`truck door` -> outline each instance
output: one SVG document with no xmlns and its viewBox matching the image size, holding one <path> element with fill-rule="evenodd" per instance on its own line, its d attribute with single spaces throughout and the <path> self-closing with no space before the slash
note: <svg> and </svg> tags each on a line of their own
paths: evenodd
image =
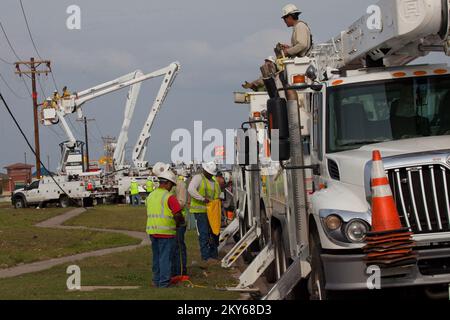
<svg viewBox="0 0 450 320">
<path fill-rule="evenodd" d="M 40 181 L 35 181 L 26 187 L 26 199 L 28 203 L 38 203 L 43 200 L 43 194 L 42 196 L 41 191 L 39 188 Z"/>
</svg>

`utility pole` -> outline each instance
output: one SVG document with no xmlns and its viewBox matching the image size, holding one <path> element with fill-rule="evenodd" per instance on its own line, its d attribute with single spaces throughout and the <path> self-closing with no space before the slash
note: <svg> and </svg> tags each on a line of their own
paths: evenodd
<svg viewBox="0 0 450 320">
<path fill-rule="evenodd" d="M 85 158 L 86 156 L 86 172 L 89 172 L 89 152 L 88 133 L 88 129 L 87 125 L 88 121 L 95 121 L 95 119 L 87 119 L 87 117 L 85 116 L 81 119 L 77 119 L 77 121 L 83 121 L 84 123 L 85 139 L 86 153 Z"/>
<path fill-rule="evenodd" d="M 15 63 L 16 69 L 15 73 L 20 76 L 25 75 L 31 78 L 32 84 L 32 97 L 33 105 L 34 127 L 35 146 L 36 158 L 36 174 L 37 180 L 41 178 L 40 150 L 39 133 L 38 106 L 37 100 L 38 96 L 36 86 L 36 75 L 43 74 L 47 75 L 51 72 L 50 61 L 47 60 L 43 61 L 37 61 L 33 58 L 30 58 L 30 61 L 19 61 Z M 39 70 L 37 69 L 42 65 L 46 66 L 46 68 Z M 25 66 L 28 70 L 21 70 L 21 66 Z"/>
</svg>

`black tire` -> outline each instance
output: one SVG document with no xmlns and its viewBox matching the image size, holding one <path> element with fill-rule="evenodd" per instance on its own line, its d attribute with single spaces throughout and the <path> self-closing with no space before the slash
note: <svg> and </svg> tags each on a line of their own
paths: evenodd
<svg viewBox="0 0 450 320">
<path fill-rule="evenodd" d="M 329 300 L 333 298 L 331 292 L 325 289 L 326 281 L 322 260 L 320 255 L 322 251 L 320 241 L 318 235 L 315 233 L 310 236 L 311 260 L 311 273 L 308 282 L 309 300 Z"/>
<path fill-rule="evenodd" d="M 16 197 L 13 202 L 15 210 L 16 209 L 22 209 L 27 207 L 25 200 L 21 197 Z"/>
<path fill-rule="evenodd" d="M 61 208 L 68 208 L 70 206 L 70 202 L 68 197 L 64 195 L 62 196 L 61 196 L 59 200 L 59 204 Z"/>
</svg>

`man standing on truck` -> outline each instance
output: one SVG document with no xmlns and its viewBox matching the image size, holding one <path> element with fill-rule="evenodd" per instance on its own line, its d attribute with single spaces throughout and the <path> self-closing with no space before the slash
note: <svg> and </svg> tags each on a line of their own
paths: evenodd
<svg viewBox="0 0 450 320">
<path fill-rule="evenodd" d="M 283 9 L 283 14 L 282 18 L 286 24 L 287 27 L 292 27 L 293 31 L 291 41 L 291 46 L 285 44 L 281 44 L 281 48 L 285 56 L 290 58 L 297 57 L 303 57 L 307 55 L 312 47 L 312 34 L 310 29 L 308 25 L 303 21 L 299 20 L 299 16 L 302 12 L 293 4 L 287 4 Z"/>
<path fill-rule="evenodd" d="M 219 198 L 220 194 L 220 186 L 213 178 L 217 172 L 217 167 L 214 162 L 202 163 L 202 173 L 194 176 L 189 184 L 188 191 L 191 197 L 190 206 L 190 213 L 194 214 L 196 220 L 199 236 L 199 240 L 202 262 L 213 263 L 217 262 L 218 256 L 218 252 L 219 236 L 214 235 L 209 224 L 206 205 L 211 201 Z"/>
<path fill-rule="evenodd" d="M 184 219 L 181 212 L 182 210 L 177 199 L 171 192 L 172 189 L 177 183 L 176 175 L 171 170 L 167 170 L 159 175 L 159 187 L 150 194 L 146 202 L 147 210 L 147 225 L 146 230 L 150 237 L 152 248 L 152 258 L 153 286 L 160 288 L 167 288 L 170 284 L 171 276 L 173 247 L 175 246 L 177 227 L 184 224 Z"/>
</svg>

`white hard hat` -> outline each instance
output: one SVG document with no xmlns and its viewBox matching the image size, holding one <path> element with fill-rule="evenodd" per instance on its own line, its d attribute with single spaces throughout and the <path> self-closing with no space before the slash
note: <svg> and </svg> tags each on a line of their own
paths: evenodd
<svg viewBox="0 0 450 320">
<path fill-rule="evenodd" d="M 269 61 L 273 63 L 276 63 L 275 58 L 273 56 L 269 56 L 264 60 Z"/>
<path fill-rule="evenodd" d="M 300 14 L 302 12 L 295 6 L 297 5 L 291 4 L 287 4 L 289 5 L 284 6 L 282 10 L 282 18 L 283 18 L 288 15 L 292 14 L 296 14 L 296 13 Z"/>
<path fill-rule="evenodd" d="M 176 186 L 177 182 L 177 177 L 171 170 L 167 170 L 163 172 L 158 176 L 160 180 L 163 179 L 163 180 L 167 180 L 173 182 Z"/>
<path fill-rule="evenodd" d="M 228 184 L 231 180 L 231 174 L 228 172 L 224 172 L 223 176 L 226 184 Z"/>
<path fill-rule="evenodd" d="M 149 180 L 153 181 L 153 177 L 152 176 L 148 176 L 147 179 L 147 180 L 151 181 Z"/>
<path fill-rule="evenodd" d="M 152 171 L 155 176 L 157 177 L 164 172 L 168 170 L 169 170 L 170 166 L 169 164 L 166 164 L 162 162 L 157 162 L 153 167 Z"/>
<path fill-rule="evenodd" d="M 131 182 L 136 182 L 138 181 L 134 178 L 132 178 Z"/>
<path fill-rule="evenodd" d="M 217 164 L 216 166 L 215 162 L 207 162 L 209 163 L 204 163 L 202 164 L 202 168 L 207 172 L 212 175 L 216 175 L 217 171 Z"/>
</svg>

